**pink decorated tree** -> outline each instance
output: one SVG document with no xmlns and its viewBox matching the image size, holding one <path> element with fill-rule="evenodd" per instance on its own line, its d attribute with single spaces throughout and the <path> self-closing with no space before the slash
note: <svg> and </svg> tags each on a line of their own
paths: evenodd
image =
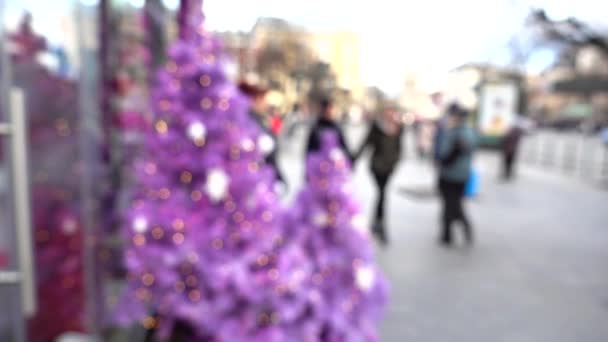
<svg viewBox="0 0 608 342">
<path fill-rule="evenodd" d="M 218 41 L 202 29 L 201 1 L 192 1 L 189 7 L 188 27 L 169 50 L 169 60 L 159 73 L 152 95 L 153 125 L 145 135 L 145 149 L 135 165 L 136 186 L 131 189 L 131 204 L 124 216 L 123 235 L 128 244 L 125 254 L 128 283 L 117 310 L 116 319 L 121 324 L 140 322 L 160 339 L 175 340 L 180 334 L 193 341 L 278 341 L 297 340 L 301 326 L 298 321 L 308 297 L 305 280 L 311 277 L 309 263 L 302 250 L 284 231 L 283 213 L 274 190 L 275 177 L 272 169 L 264 165 L 264 151 L 269 139 L 250 116 L 248 100 L 227 77 L 224 69 L 227 61 Z"/>
<path fill-rule="evenodd" d="M 143 154 L 136 160 L 130 206 L 123 218 L 123 237 L 129 243 L 124 255 L 128 281 L 116 313 L 118 323 L 125 325 L 140 323 L 162 341 L 329 341 L 376 340 L 376 326 L 386 297 L 386 283 L 373 263 L 369 242 L 360 228 L 358 209 L 346 187 L 349 174 L 348 163 L 329 140 L 321 154 L 310 159 L 308 166 L 311 183 L 301 194 L 295 207 L 287 213 L 280 205 L 274 189 L 275 176 L 264 160 L 269 139 L 250 116 L 248 101 L 228 78 L 225 70 L 226 58 L 219 42 L 202 28 L 202 1 L 183 1 L 180 17 L 180 38 L 169 49 L 169 60 L 159 73 L 152 95 L 153 125 L 146 133 Z"/>
<path fill-rule="evenodd" d="M 307 257 L 313 264 L 313 275 L 310 281 L 310 303 L 303 321 L 321 341 L 370 341 L 378 339 L 376 328 L 387 298 L 387 282 L 375 264 L 364 218 L 358 204 L 353 198 L 349 161 L 338 146 L 336 138 L 331 132 L 325 134 L 321 151 L 309 157 L 306 166 L 308 184 L 298 196 L 295 205 L 290 211 L 286 223 L 291 230 L 290 235 L 296 239 L 305 251 Z"/>
</svg>

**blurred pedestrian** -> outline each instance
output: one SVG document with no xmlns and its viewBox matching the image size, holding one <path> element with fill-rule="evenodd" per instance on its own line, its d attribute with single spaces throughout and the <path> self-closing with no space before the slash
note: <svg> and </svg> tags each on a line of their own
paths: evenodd
<svg viewBox="0 0 608 342">
<path fill-rule="evenodd" d="M 288 115 L 286 119 L 287 133 L 286 133 L 288 138 L 292 138 L 294 136 L 297 129 L 300 124 L 302 124 L 304 119 L 302 113 L 300 109 L 300 105 L 298 103 L 294 104 L 292 111 L 288 114 Z"/>
<path fill-rule="evenodd" d="M 270 128 L 274 136 L 277 137 L 281 134 L 283 127 L 283 119 L 281 114 L 279 110 L 275 108 L 271 111 L 270 120 Z"/>
<path fill-rule="evenodd" d="M 370 168 L 378 189 L 378 194 L 375 215 L 375 221 L 373 227 L 373 233 L 381 243 L 388 244 L 388 236 L 386 230 L 384 216 L 385 218 L 386 189 L 391 176 L 399 161 L 402 149 L 401 143 L 402 139 L 403 127 L 396 105 L 390 103 L 372 124 L 369 132 L 355 156 L 356 160 L 368 148 L 372 150 Z"/>
<path fill-rule="evenodd" d="M 453 223 L 459 221 L 462 225 L 465 238 L 468 243 L 473 243 L 473 233 L 471 224 L 464 211 L 463 202 L 466 184 L 471 174 L 473 153 L 476 145 L 476 138 L 472 129 L 467 123 L 468 112 L 457 104 L 452 104 L 448 109 L 448 119 L 444 134 L 441 140 L 438 153 L 439 165 L 439 190 L 442 201 L 443 208 L 441 216 L 441 226 L 440 243 L 449 246 L 452 242 L 452 232 L 451 227 Z"/>
<path fill-rule="evenodd" d="M 344 138 L 341 128 L 336 121 L 337 112 L 330 98 L 321 99 L 320 108 L 321 113 L 319 118 L 312 127 L 308 138 L 306 154 L 317 152 L 321 149 L 321 138 L 323 133 L 327 131 L 333 131 L 337 136 L 340 147 L 349 160 L 353 160 L 352 156 Z"/>
<path fill-rule="evenodd" d="M 501 149 L 502 149 L 503 161 L 503 178 L 506 180 L 511 180 L 513 176 L 514 163 L 515 164 L 520 141 L 523 134 L 523 130 L 520 124 L 517 121 L 508 131 L 506 135 L 503 138 Z"/>
<path fill-rule="evenodd" d="M 266 147 L 266 162 L 274 169 L 277 180 L 281 182 L 286 187 L 286 183 L 278 166 L 277 155 L 278 146 L 276 137 L 272 130 L 270 113 L 269 112 L 269 106 L 266 100 L 267 89 L 257 84 L 243 80 L 239 85 L 239 89 L 251 99 L 250 115 L 258 124 L 265 134 L 266 138 L 269 142 Z"/>
<path fill-rule="evenodd" d="M 417 127 L 416 132 L 416 138 L 417 150 L 419 159 L 423 160 L 427 158 L 431 151 L 433 147 L 433 138 L 434 140 L 436 126 L 429 122 L 425 120 L 420 120 Z"/>
</svg>

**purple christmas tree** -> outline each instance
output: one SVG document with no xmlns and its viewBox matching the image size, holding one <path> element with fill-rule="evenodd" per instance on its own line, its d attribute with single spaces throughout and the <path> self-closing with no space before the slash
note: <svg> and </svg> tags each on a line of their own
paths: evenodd
<svg viewBox="0 0 608 342">
<path fill-rule="evenodd" d="M 325 133 L 322 151 L 308 158 L 306 171 L 308 182 L 307 186 L 299 195 L 286 221 L 291 230 L 290 235 L 299 241 L 308 258 L 313 264 L 312 277 L 308 279 L 309 301 L 306 314 L 302 319 L 303 324 L 307 326 L 307 334 L 312 331 L 321 341 L 370 341 L 377 340 L 376 326 L 387 298 L 387 282 L 373 262 L 373 256 L 365 225 L 365 221 L 358 204 L 354 201 L 350 182 L 351 176 L 349 162 L 338 146 L 336 137 L 331 133 Z"/>
<path fill-rule="evenodd" d="M 124 255 L 129 280 L 117 312 L 117 320 L 124 325 L 139 320 L 146 328 L 154 329 L 162 340 L 185 332 L 189 339 L 195 341 L 272 341 L 289 340 L 297 335 L 300 326 L 297 321 L 307 299 L 307 292 L 303 287 L 310 276 L 311 268 L 301 248 L 288 238 L 283 229 L 283 215 L 275 192 L 273 171 L 264 164 L 264 146 L 268 139 L 248 114 L 249 102 L 227 78 L 224 68 L 226 60 L 217 41 L 202 29 L 202 11 L 194 6 L 189 12 L 192 18 L 182 21 L 188 27 L 169 50 L 169 61 L 159 73 L 156 86 L 152 93 L 153 127 L 146 133 L 144 152 L 134 165 L 137 184 L 132 190 L 130 207 L 125 215 L 123 233 L 128 245 Z"/>
</svg>

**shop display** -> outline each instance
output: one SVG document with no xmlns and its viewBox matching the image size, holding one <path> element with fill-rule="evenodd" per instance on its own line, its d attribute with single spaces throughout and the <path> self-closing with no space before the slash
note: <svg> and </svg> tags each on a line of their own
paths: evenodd
<svg viewBox="0 0 608 342">
<path fill-rule="evenodd" d="M 84 331 L 85 311 L 85 291 L 83 271 L 83 234 L 81 218 L 80 183 L 82 169 L 79 152 L 78 103 L 76 82 L 52 71 L 39 62 L 40 55 L 53 53 L 48 51 L 45 39 L 37 35 L 31 28 L 32 17 L 27 13 L 23 18 L 18 30 L 9 36 L 14 48 L 12 59 L 14 85 L 22 89 L 25 96 L 25 110 L 28 117 L 28 136 L 32 182 L 32 216 L 35 256 L 36 289 L 38 306 L 37 312 L 29 321 L 29 340 L 39 342 L 52 341 L 64 331 Z"/>
</svg>

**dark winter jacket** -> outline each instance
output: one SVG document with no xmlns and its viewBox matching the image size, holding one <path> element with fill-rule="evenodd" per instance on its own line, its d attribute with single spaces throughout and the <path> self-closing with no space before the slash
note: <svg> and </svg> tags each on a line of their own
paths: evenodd
<svg viewBox="0 0 608 342">
<path fill-rule="evenodd" d="M 523 134 L 523 130 L 515 125 L 514 127 L 510 129 L 503 139 L 502 144 L 503 153 L 510 155 L 516 154 L 519 144 L 519 143 Z"/>
<path fill-rule="evenodd" d="M 336 122 L 323 118 L 321 118 L 315 123 L 311 129 L 308 140 L 307 147 L 307 155 L 321 150 L 321 138 L 324 132 L 329 131 L 333 131 L 337 136 L 339 145 L 346 156 L 352 161 L 352 155 L 346 143 L 341 129 Z"/>
<path fill-rule="evenodd" d="M 433 138 L 433 158 L 436 163 L 440 162 L 441 157 L 440 156 L 440 147 L 442 143 L 442 140 L 445 136 L 447 116 L 443 116 L 443 117 L 439 119 L 436 123 L 436 127 L 435 134 Z"/>
<path fill-rule="evenodd" d="M 393 135 L 388 134 L 381 129 L 378 123 L 374 123 L 371 128 L 360 149 L 355 156 L 356 159 L 363 153 L 366 148 L 372 148 L 371 167 L 373 173 L 381 175 L 388 175 L 394 170 L 400 158 L 402 149 L 402 137 L 403 127 L 399 125 L 399 129 L 397 133 Z"/>
</svg>

